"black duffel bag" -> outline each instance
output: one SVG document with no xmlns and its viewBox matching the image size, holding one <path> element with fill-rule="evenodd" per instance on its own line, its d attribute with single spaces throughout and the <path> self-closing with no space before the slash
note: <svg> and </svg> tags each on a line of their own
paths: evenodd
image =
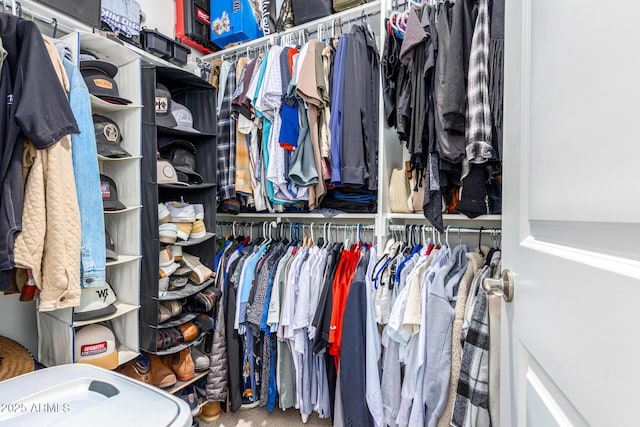
<svg viewBox="0 0 640 427">
<path fill-rule="evenodd" d="M 292 0 L 293 15 L 294 17 L 295 25 L 303 24 L 332 14 L 333 10 L 332 6 L 333 2 L 332 0 Z"/>
</svg>

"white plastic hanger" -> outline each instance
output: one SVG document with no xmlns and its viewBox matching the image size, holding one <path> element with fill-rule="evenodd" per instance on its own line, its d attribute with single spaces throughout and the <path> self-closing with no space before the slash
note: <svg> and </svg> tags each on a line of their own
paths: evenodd
<svg viewBox="0 0 640 427">
<path fill-rule="evenodd" d="M 449 249 L 450 248 L 449 239 L 449 231 L 451 226 L 450 225 L 446 227 L 445 234 L 445 239 L 446 245 Z"/>
</svg>

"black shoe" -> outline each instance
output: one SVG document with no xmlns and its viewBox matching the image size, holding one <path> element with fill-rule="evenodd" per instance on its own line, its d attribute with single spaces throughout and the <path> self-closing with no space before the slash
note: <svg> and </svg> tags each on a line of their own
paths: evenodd
<svg viewBox="0 0 640 427">
<path fill-rule="evenodd" d="M 209 316 L 204 314 L 200 314 L 197 318 L 193 320 L 193 322 L 199 330 L 199 335 L 204 331 L 209 331 L 213 329 L 214 322 L 212 317 Z"/>
</svg>

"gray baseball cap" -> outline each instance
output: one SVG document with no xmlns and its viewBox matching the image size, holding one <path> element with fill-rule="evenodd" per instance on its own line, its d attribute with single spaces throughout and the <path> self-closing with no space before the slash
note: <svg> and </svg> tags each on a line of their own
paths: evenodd
<svg viewBox="0 0 640 427">
<path fill-rule="evenodd" d="M 201 133 L 193 127 L 193 117 L 191 112 L 188 108 L 181 104 L 177 102 L 173 101 L 171 105 L 171 112 L 177 124 L 174 129 L 190 133 L 199 134 Z"/>
</svg>

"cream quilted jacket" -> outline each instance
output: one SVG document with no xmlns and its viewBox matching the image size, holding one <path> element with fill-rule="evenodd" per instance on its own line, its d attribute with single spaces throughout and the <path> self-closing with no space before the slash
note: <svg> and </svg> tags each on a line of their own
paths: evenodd
<svg viewBox="0 0 640 427">
<path fill-rule="evenodd" d="M 80 304 L 80 267 L 81 237 L 80 218 L 72 160 L 71 137 L 67 135 L 47 149 L 36 150 L 35 158 L 26 181 L 23 216 L 23 230 L 17 237 L 14 250 L 16 266 L 32 270 L 33 278 L 41 291 L 39 311 L 47 311 L 76 306 Z M 45 44 L 60 81 L 66 92 L 69 92 L 69 82 L 55 47 L 52 42 L 45 38 Z"/>
</svg>

